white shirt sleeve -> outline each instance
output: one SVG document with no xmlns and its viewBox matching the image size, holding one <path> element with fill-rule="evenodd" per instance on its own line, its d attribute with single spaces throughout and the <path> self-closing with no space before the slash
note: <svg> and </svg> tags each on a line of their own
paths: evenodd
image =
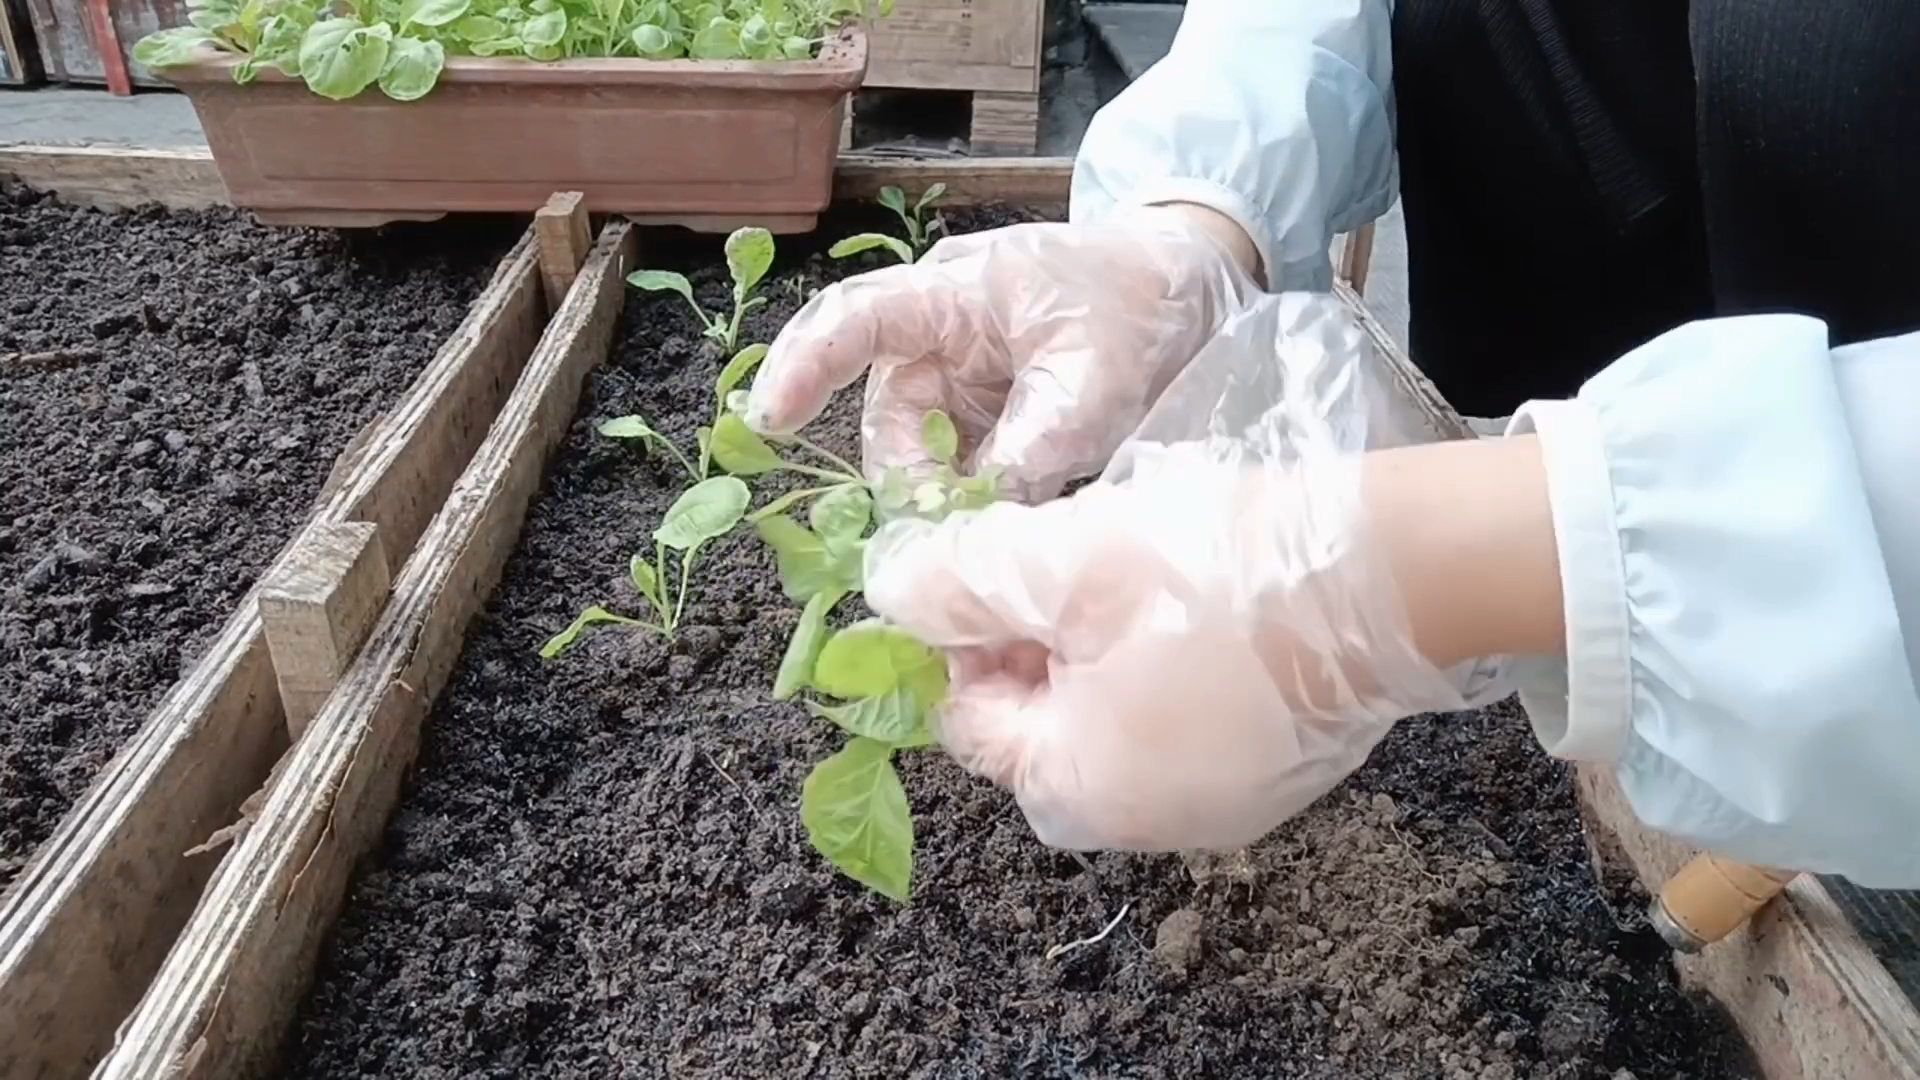
<svg viewBox="0 0 1920 1080">
<path fill-rule="evenodd" d="M 1920 654 L 1903 630 L 1920 639 L 1920 449 L 1920 333 L 1831 351 L 1823 322 L 1781 314 L 1706 321 L 1683 326 L 1634 351 L 1592 379 L 1573 401 L 1528 403 L 1509 431 L 1537 431 L 1545 463 L 1561 566 L 1568 648 L 1566 660 L 1520 659 L 1511 668 L 1542 744 L 1558 757 L 1613 763 L 1635 813 L 1649 826 L 1749 863 L 1844 875 L 1865 887 L 1920 887 Z"/>
<path fill-rule="evenodd" d="M 1071 185 L 1071 220 L 1095 222 L 1122 208 L 1178 201 L 1205 205 L 1235 220 L 1256 243 L 1271 290 L 1326 291 L 1333 284 L 1328 252 L 1333 237 L 1385 214 L 1398 188 L 1391 105 L 1390 0 L 1189 0 L 1171 52 L 1096 114 L 1080 147 Z"/>
</svg>

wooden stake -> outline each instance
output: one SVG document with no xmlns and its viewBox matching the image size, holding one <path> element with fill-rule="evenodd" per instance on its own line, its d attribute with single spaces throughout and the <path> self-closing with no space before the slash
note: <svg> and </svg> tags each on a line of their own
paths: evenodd
<svg viewBox="0 0 1920 1080">
<path fill-rule="evenodd" d="M 1345 237 L 1341 252 L 1340 266 L 1337 271 L 1337 277 L 1348 285 L 1358 295 L 1364 295 L 1366 280 L 1369 272 L 1376 224 L 1369 222 Z"/>
<path fill-rule="evenodd" d="M 274 567 L 258 597 L 260 616 L 281 695 L 290 742 L 297 741 L 353 661 L 383 607 L 391 584 L 389 567 L 373 522 L 319 523 L 306 532 L 292 557 Z"/>
<path fill-rule="evenodd" d="M 592 238 L 583 194 L 579 192 L 554 193 L 535 216 L 535 230 L 539 246 L 540 269 L 550 312 L 559 310 L 592 245 Z"/>
</svg>

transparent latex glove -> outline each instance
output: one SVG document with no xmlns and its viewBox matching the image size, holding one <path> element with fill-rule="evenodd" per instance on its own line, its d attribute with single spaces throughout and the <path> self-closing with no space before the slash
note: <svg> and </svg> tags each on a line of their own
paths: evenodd
<svg viewBox="0 0 1920 1080">
<path fill-rule="evenodd" d="M 834 393 L 869 371 L 862 427 L 864 468 L 875 481 L 893 465 L 912 472 L 931 463 L 921 437 L 924 415 L 937 407 L 952 417 L 960 436 L 963 463 L 973 472 L 998 468 L 1006 494 L 1031 501 L 1052 496 L 1070 480 L 1097 473 L 1181 368 L 1191 360 L 1229 312 L 1258 290 L 1245 267 L 1256 261 L 1250 241 L 1225 218 L 1197 207 L 1151 207 L 1128 212 L 1096 225 L 1023 224 L 940 240 L 917 264 L 887 267 L 827 287 L 802 308 L 777 337 L 754 383 L 744 416 L 749 426 L 764 433 L 789 434 L 818 416 Z"/>
<path fill-rule="evenodd" d="M 1006 503 L 932 522 L 889 523 L 867 548 L 866 599 L 877 612 L 949 654 L 953 681 L 936 724 L 942 741 L 961 764 L 1010 788 L 1042 841 L 1061 847 L 1163 850 L 1244 846 L 1303 808 L 1357 768 L 1395 720 L 1415 713 L 1461 708 L 1487 681 L 1465 657 L 1429 660 L 1417 646 L 1369 501 L 1367 448 L 1416 442 L 1419 432 L 1362 335 L 1326 300 L 1287 295 L 1229 326 L 1169 392 L 1103 479 L 1064 499 L 1033 507 Z M 1155 433 L 1191 434 L 1187 441 L 1150 442 Z"/>
</svg>

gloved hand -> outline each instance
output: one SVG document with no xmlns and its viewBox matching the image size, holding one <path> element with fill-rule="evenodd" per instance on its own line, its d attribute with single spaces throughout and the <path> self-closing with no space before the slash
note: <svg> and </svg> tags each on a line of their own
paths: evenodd
<svg viewBox="0 0 1920 1080">
<path fill-rule="evenodd" d="M 1006 494 L 1033 501 L 1054 495 L 1071 479 L 1097 473 L 1171 380 L 1211 336 L 1226 314 L 1254 292 L 1252 242 L 1226 219 L 1196 207 L 1133 210 L 1097 225 L 1025 224 L 940 240 L 917 264 L 884 268 L 822 289 L 788 324 L 775 341 L 752 387 L 744 419 L 761 433 L 790 434 L 817 416 L 833 394 L 870 370 L 862 429 L 864 469 L 875 480 L 891 465 L 914 470 L 930 462 L 921 435 L 924 415 L 935 407 L 948 413 L 960 433 L 962 462 L 970 473 L 998 466 Z"/>
<path fill-rule="evenodd" d="M 1528 637 L 1515 610 L 1559 611 L 1554 550 L 1535 448 L 1472 442 L 1421 444 L 1436 437 L 1417 395 L 1334 298 L 1292 293 L 1262 297 L 1232 316 L 1162 395 L 1097 483 L 1038 507 L 1003 503 L 934 523 L 909 520 L 886 524 L 866 548 L 865 597 L 875 611 L 950 655 L 951 687 L 935 727 L 960 763 L 1011 788 L 1041 840 L 1062 847 L 1166 850 L 1247 845 L 1348 776 L 1398 718 L 1495 699 L 1505 693 L 1493 653 L 1552 646 L 1552 618 Z"/>
<path fill-rule="evenodd" d="M 961 764 L 1012 789 L 1039 838 L 1057 847 L 1156 850 L 1235 847 L 1250 843 L 1327 791 L 1358 766 L 1395 720 L 1414 713 L 1462 707 L 1460 683 L 1417 650 L 1396 584 L 1362 500 L 1362 460 L 1356 456 L 1271 463 L 1240 462 L 1198 443 L 1163 447 L 1122 483 L 1100 482 L 1037 508 L 1006 503 L 932 524 L 909 521 L 886 526 L 868 549 L 866 599 L 875 610 L 927 642 L 950 650 L 951 689 L 936 724 L 942 741 Z"/>
</svg>

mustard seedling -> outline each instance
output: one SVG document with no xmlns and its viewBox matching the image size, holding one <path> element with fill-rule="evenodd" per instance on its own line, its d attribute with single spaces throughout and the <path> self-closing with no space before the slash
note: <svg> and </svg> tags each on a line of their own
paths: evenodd
<svg viewBox="0 0 1920 1080">
<path fill-rule="evenodd" d="M 670 291 L 682 297 L 702 326 L 702 335 L 717 342 L 728 355 L 736 351 L 741 321 L 747 313 L 767 302 L 765 297 L 755 294 L 774 260 L 775 246 L 771 233 L 763 227 L 744 227 L 730 234 L 724 245 L 725 258 L 733 284 L 731 313 L 709 312 L 699 304 L 688 278 L 676 272 L 657 270 L 640 270 L 628 275 L 630 286 L 647 291 Z"/>
<path fill-rule="evenodd" d="M 711 468 L 711 451 L 714 426 L 726 413 L 730 404 L 737 405 L 738 386 L 767 355 L 768 345 L 756 343 L 739 350 L 723 367 L 715 382 L 713 422 L 697 429 L 697 465 L 666 436 L 636 413 L 603 422 L 596 430 L 605 437 L 638 440 L 644 446 L 655 446 L 666 452 L 686 470 L 692 482 L 700 482 L 708 478 Z"/>
<path fill-rule="evenodd" d="M 744 515 L 751 497 L 748 487 L 736 477 L 712 477 L 693 485 L 678 497 L 654 532 L 655 556 L 651 565 L 640 554 L 632 557 L 629 568 L 631 582 L 652 607 L 653 621 L 615 614 L 597 605 L 587 608 L 570 626 L 544 644 L 540 655 L 552 659 L 573 645 L 585 631 L 596 625 L 612 623 L 628 625 L 653 632 L 673 641 L 686 608 L 695 562 L 702 546 L 730 531 Z"/>
<path fill-rule="evenodd" d="M 845 258 L 875 249 L 886 249 L 902 263 L 914 263 L 945 228 L 944 218 L 937 213 L 930 213 L 947 191 L 945 183 L 936 183 L 925 189 L 916 201 L 909 205 L 902 189 L 891 185 L 881 188 L 878 201 L 900 218 L 906 233 L 906 240 L 882 233 L 863 233 L 848 237 L 834 244 L 828 251 L 833 258 Z"/>
<path fill-rule="evenodd" d="M 831 482 L 782 495 L 747 516 L 774 554 L 783 593 L 803 609 L 774 677 L 773 698 L 786 701 L 806 691 L 808 712 L 836 725 L 849 736 L 840 751 L 816 765 L 802 786 L 801 815 L 811 845 L 845 875 L 890 898 L 904 903 L 911 892 L 914 838 L 910 805 L 893 763 L 894 753 L 931 744 L 929 718 L 947 694 L 946 666 L 939 653 L 900 630 L 870 618 L 835 632 L 828 619 L 840 602 L 862 590 L 864 550 L 872 525 L 901 515 L 938 520 L 953 512 L 987 506 L 995 497 L 996 474 L 963 477 L 955 468 L 959 439 L 949 416 L 936 410 L 924 417 L 922 434 L 936 467 L 917 479 L 896 468 L 871 485 L 837 458 L 838 472 L 791 462 L 735 417 L 722 418 L 714 439 L 716 462 L 731 472 L 753 474 L 783 469 Z M 787 512 L 810 501 L 805 524 Z M 792 439 L 812 452 L 826 452 Z"/>
</svg>

